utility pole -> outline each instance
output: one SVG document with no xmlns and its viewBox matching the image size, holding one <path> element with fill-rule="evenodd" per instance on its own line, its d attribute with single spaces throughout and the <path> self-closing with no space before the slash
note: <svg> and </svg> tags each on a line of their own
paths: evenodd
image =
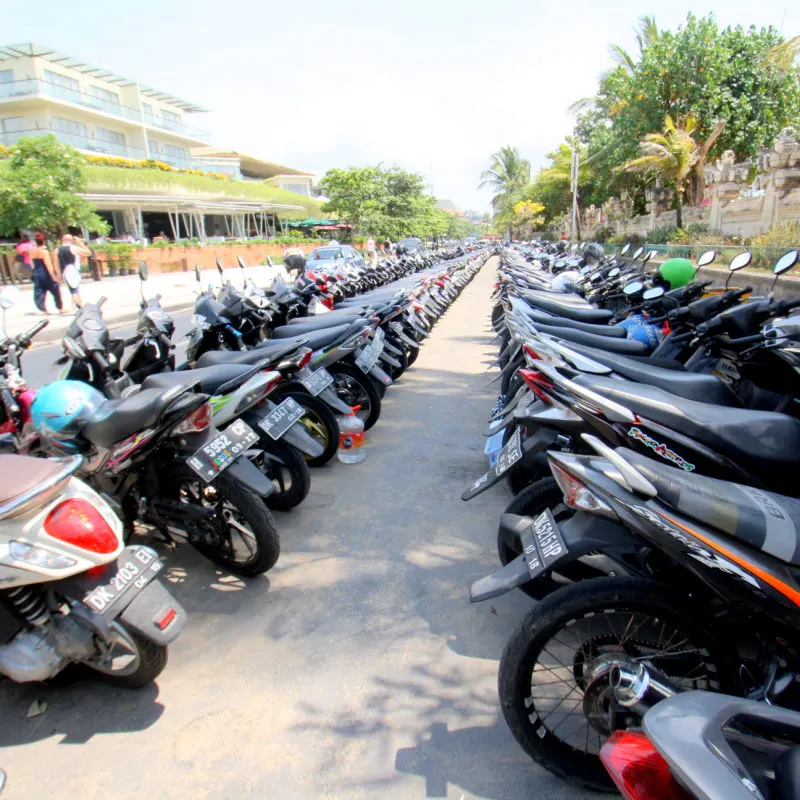
<svg viewBox="0 0 800 800">
<path fill-rule="evenodd" d="M 579 156 L 576 148 L 573 144 L 572 153 L 571 176 L 572 203 L 570 236 L 573 240 L 577 240 L 580 236 L 578 213 L 578 191 L 579 169 Z"/>
</svg>

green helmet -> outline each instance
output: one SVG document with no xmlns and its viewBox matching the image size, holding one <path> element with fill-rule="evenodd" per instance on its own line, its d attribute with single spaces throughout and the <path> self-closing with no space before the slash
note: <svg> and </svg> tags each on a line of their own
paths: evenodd
<svg viewBox="0 0 800 800">
<path fill-rule="evenodd" d="M 676 289 L 685 286 L 693 280 L 695 275 L 695 267 L 693 263 L 687 259 L 681 258 L 672 258 L 663 263 L 658 269 L 658 273 L 664 281 L 668 283 L 671 289 Z"/>
</svg>

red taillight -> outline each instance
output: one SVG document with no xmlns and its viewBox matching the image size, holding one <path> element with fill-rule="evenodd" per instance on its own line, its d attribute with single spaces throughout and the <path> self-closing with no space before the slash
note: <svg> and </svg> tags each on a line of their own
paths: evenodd
<svg viewBox="0 0 800 800">
<path fill-rule="evenodd" d="M 303 367 L 308 364 L 311 360 L 313 352 L 310 348 L 305 348 L 301 351 L 301 355 L 299 360 L 297 363 L 297 367 L 299 368 Z"/>
<path fill-rule="evenodd" d="M 176 618 L 177 614 L 176 609 L 170 608 L 163 612 L 159 612 L 159 616 L 154 619 L 154 624 L 159 630 L 164 631 L 172 622 Z"/>
<path fill-rule="evenodd" d="M 537 352 L 528 344 L 524 344 L 523 347 L 524 350 L 531 359 L 536 360 L 541 360 L 541 358 Z"/>
<path fill-rule="evenodd" d="M 667 763 L 654 747 L 645 734 L 640 731 L 617 731 L 610 736 L 601 749 L 600 758 L 620 792 L 626 800 L 691 800 L 691 796 L 674 778 Z"/>
<path fill-rule="evenodd" d="M 553 384 L 539 372 L 535 370 L 520 368 L 519 374 L 533 393 L 540 399 L 548 405 L 553 404 L 545 390 L 553 388 Z"/>
<path fill-rule="evenodd" d="M 210 426 L 213 416 L 213 412 L 210 403 L 204 403 L 183 420 L 181 423 L 174 428 L 173 433 L 178 435 L 202 432 Z"/>
<path fill-rule="evenodd" d="M 119 544 L 118 536 L 105 519 L 90 502 L 80 498 L 73 498 L 60 504 L 49 513 L 44 523 L 45 533 L 52 538 L 93 553 L 106 554 L 114 552 Z"/>
</svg>

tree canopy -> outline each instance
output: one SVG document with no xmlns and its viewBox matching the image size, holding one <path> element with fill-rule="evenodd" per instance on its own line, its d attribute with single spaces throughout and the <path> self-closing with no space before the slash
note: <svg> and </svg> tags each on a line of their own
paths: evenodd
<svg viewBox="0 0 800 800">
<path fill-rule="evenodd" d="M 70 227 L 84 227 L 93 232 L 105 232 L 107 225 L 95 212 L 94 206 L 76 194 L 85 191 L 84 160 L 75 149 L 61 143 L 52 135 L 34 138 L 22 138 L 9 151 L 9 167 L 0 185 L 0 233 L 11 236 L 19 229 L 42 230 L 52 237 L 60 236 Z"/>
</svg>

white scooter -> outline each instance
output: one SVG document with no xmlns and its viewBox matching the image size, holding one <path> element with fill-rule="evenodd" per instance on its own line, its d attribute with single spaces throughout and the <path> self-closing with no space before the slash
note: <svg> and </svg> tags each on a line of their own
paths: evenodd
<svg viewBox="0 0 800 800">
<path fill-rule="evenodd" d="M 122 523 L 102 497 L 73 475 L 83 462 L 80 456 L 64 459 L 41 459 L 18 455 L 0 455 L 0 591 L 0 673 L 17 682 L 46 681 L 72 663 L 78 663 L 103 674 L 108 681 L 125 687 L 141 687 L 153 681 L 167 665 L 167 645 L 178 636 L 186 623 L 186 613 L 157 578 L 163 566 L 154 550 L 140 546 L 123 546 Z"/>
</svg>

